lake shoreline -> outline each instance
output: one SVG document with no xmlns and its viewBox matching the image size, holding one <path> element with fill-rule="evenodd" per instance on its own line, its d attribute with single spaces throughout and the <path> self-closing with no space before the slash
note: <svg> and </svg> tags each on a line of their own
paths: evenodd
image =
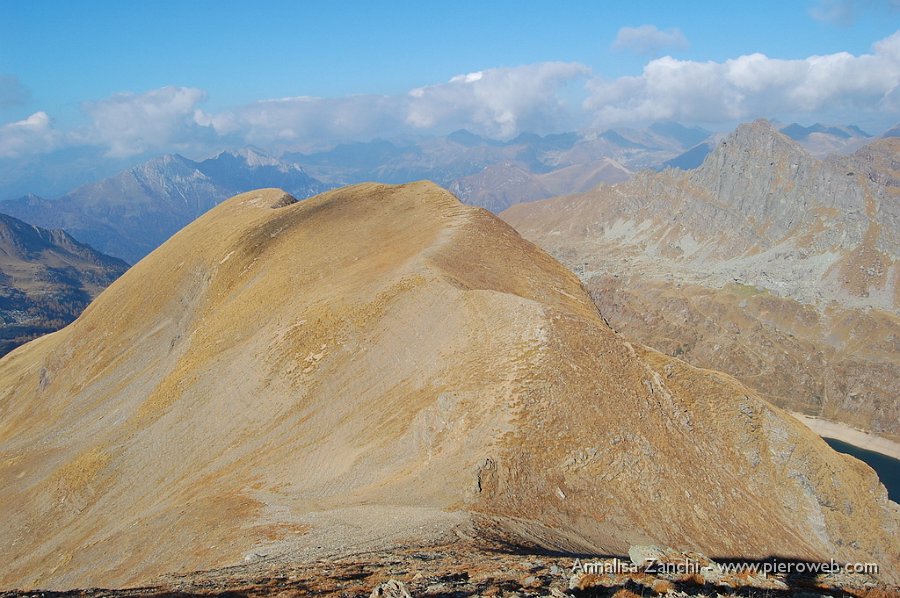
<svg viewBox="0 0 900 598">
<path fill-rule="evenodd" d="M 856 429 L 847 425 L 795 412 L 788 412 L 820 436 L 838 440 L 865 450 L 876 452 L 900 460 L 900 443 L 866 432 Z"/>
</svg>

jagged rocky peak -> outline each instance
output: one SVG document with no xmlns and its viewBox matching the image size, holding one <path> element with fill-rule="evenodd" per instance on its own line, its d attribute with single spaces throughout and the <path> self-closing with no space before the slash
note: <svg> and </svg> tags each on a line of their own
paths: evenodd
<svg viewBox="0 0 900 598">
<path fill-rule="evenodd" d="M 179 154 L 166 154 L 151 159 L 144 163 L 134 167 L 132 170 L 144 170 L 164 168 L 187 168 L 192 170 L 196 168 L 196 163 L 189 159 Z"/>
<path fill-rule="evenodd" d="M 801 146 L 781 133 L 768 120 L 760 119 L 750 123 L 741 125 L 723 140 L 718 145 L 701 166 L 701 177 L 714 172 L 739 167 L 744 171 L 749 168 L 762 171 L 779 163 L 789 163 L 797 166 L 801 161 L 813 159 Z"/>
<path fill-rule="evenodd" d="M 40 259 L 46 251 L 62 250 L 80 254 L 84 257 L 94 253 L 92 249 L 79 243 L 64 231 L 60 229 L 46 229 L 34 226 L 25 222 L 7 215 L 0 213 L 0 251 L 5 257 L 24 259 Z"/>
<path fill-rule="evenodd" d="M 254 168 L 270 166 L 270 167 L 283 168 L 287 166 L 285 162 L 270 155 L 260 149 L 249 146 L 233 150 L 225 150 L 220 152 L 209 160 L 238 161 L 244 163 L 247 167 Z"/>
<path fill-rule="evenodd" d="M 851 242 L 857 242 L 864 231 L 865 197 L 864 188 L 854 176 L 848 176 L 845 167 L 832 160 L 822 162 L 811 155 L 801 146 L 778 131 L 767 120 L 759 120 L 739 127 L 723 141 L 689 177 L 691 182 L 707 192 L 719 203 L 742 214 L 757 231 L 773 242 L 784 238 L 819 208 L 837 209 L 841 219 L 846 220 Z"/>
</svg>

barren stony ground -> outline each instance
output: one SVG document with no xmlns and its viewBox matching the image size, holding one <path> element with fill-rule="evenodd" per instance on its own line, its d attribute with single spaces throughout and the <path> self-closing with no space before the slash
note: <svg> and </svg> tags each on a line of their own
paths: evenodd
<svg viewBox="0 0 900 598">
<path fill-rule="evenodd" d="M 900 595 L 900 587 L 884 585 L 865 575 L 790 576 L 741 574 L 718 576 L 713 574 L 624 572 L 594 574 L 578 569 L 578 565 L 603 563 L 612 568 L 616 562 L 629 563 L 628 557 L 559 554 L 501 542 L 458 540 L 443 544 L 436 544 L 389 551 L 375 551 L 307 562 L 294 562 L 281 558 L 263 558 L 249 564 L 165 578 L 155 584 L 119 590 L 91 589 L 56 592 L 2 592 L 0 598 L 32 597 L 184 597 L 331 596 L 351 597 L 380 596 L 399 598 L 403 596 L 441 598 L 477 596 L 492 597 L 603 597 L 626 598 L 665 596 L 674 598 L 703 597 L 786 598 L 790 597 L 891 598 Z"/>
</svg>

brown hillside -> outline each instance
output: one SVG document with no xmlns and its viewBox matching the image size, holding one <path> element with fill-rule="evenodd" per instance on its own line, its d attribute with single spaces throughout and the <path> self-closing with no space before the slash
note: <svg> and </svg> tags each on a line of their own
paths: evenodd
<svg viewBox="0 0 900 598">
<path fill-rule="evenodd" d="M 467 207 L 433 184 L 417 183 L 401 186 L 357 185 L 293 204 L 272 188 L 236 196 L 198 219 L 112 284 L 69 328 L 30 343 L 0 359 L 0 553 L 7 555 L 0 587 L 53 588 L 147 584 L 160 574 L 213 568 L 280 553 L 295 559 L 436 540 L 473 519 L 488 520 L 507 537 L 552 548 L 623 554 L 632 543 L 653 543 L 723 555 L 783 555 L 880 563 L 888 578 L 898 570 L 898 513 L 870 468 L 834 452 L 806 428 L 726 375 L 691 367 L 660 353 L 625 342 L 605 325 L 575 275 L 484 210 Z"/>
</svg>

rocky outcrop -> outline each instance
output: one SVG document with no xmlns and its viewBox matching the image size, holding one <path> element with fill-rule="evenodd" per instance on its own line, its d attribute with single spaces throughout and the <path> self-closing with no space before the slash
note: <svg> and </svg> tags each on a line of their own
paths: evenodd
<svg viewBox="0 0 900 598">
<path fill-rule="evenodd" d="M 626 183 L 599 188 L 589 193 L 513 207 L 502 215 L 527 238 L 543 247 L 578 273 L 612 326 L 638 340 L 703 367 L 722 369 L 794 410 L 835 419 L 896 438 L 900 432 L 896 398 L 900 391 L 894 372 L 899 365 L 892 339 L 900 336 L 900 265 L 900 211 L 896 138 L 878 140 L 846 158 L 816 159 L 764 121 L 742 126 L 721 142 L 697 170 L 640 174 Z"/>
<path fill-rule="evenodd" d="M 196 595 L 225 597 L 235 595 L 310 595 L 330 597 L 361 596 L 438 596 L 472 597 L 510 595 L 570 598 L 587 594 L 625 598 L 644 596 L 676 596 L 680 598 L 706 598 L 712 595 L 725 598 L 765 595 L 788 598 L 845 595 L 861 598 L 885 598 L 895 596 L 899 587 L 878 582 L 872 575 L 863 573 L 813 573 L 806 569 L 807 564 L 821 570 L 826 563 L 769 561 L 761 562 L 727 562 L 729 572 L 704 556 L 660 548 L 678 560 L 651 571 L 630 566 L 627 556 L 550 555 L 539 551 L 497 543 L 486 547 L 460 539 L 450 543 L 370 552 L 310 562 L 280 559 L 167 577 L 149 586 L 118 590 L 90 589 L 66 593 L 73 598 L 86 598 L 100 594 L 113 598 L 157 597 L 163 595 Z M 4 592 L 6 598 L 34 596 L 33 592 Z M 760 572 L 767 563 L 773 571 L 778 564 L 783 571 L 766 575 Z M 701 562 L 712 566 L 697 567 Z"/>
</svg>

